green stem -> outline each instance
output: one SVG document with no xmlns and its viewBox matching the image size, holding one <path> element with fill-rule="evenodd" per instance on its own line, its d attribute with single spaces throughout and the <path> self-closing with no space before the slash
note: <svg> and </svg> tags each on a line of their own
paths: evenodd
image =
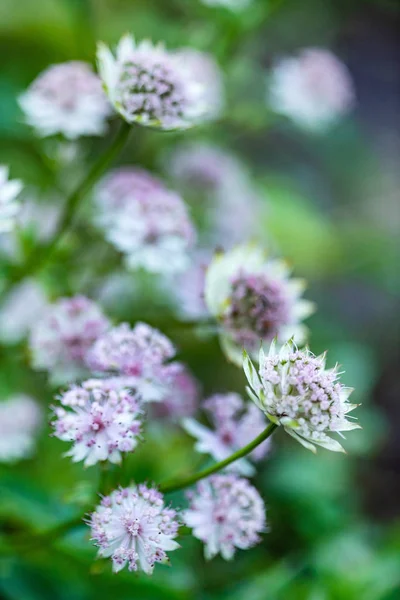
<svg viewBox="0 0 400 600">
<path fill-rule="evenodd" d="M 192 485 L 198 481 L 211 475 L 221 470 L 230 464 L 252 452 L 257 446 L 270 437 L 273 432 L 277 427 L 275 423 L 270 423 L 263 432 L 259 435 L 251 442 L 244 447 L 240 449 L 227 458 L 199 472 L 185 478 L 173 480 L 172 481 L 160 486 L 160 491 L 163 493 L 168 493 L 182 489 Z"/>
<path fill-rule="evenodd" d="M 22 280 L 26 276 L 35 272 L 45 264 L 64 235 L 70 228 L 75 218 L 78 207 L 81 201 L 94 185 L 107 168 L 118 155 L 127 141 L 131 128 L 129 124 L 123 121 L 119 130 L 113 142 L 106 152 L 100 156 L 96 163 L 92 166 L 85 178 L 73 193 L 67 198 L 63 212 L 53 236 L 49 242 L 40 246 L 33 251 L 28 258 L 27 262 L 11 276 L 12 284 Z"/>
</svg>

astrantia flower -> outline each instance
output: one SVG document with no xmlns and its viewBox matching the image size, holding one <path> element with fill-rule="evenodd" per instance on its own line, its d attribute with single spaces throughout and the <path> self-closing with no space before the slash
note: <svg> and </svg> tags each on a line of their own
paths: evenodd
<svg viewBox="0 0 400 600">
<path fill-rule="evenodd" d="M 300 298 L 305 285 L 301 279 L 289 279 L 290 272 L 284 261 L 267 258 L 259 248 L 251 246 L 241 246 L 228 253 L 218 253 L 209 266 L 206 277 L 205 297 L 208 308 L 221 324 L 221 342 L 229 357 L 237 364 L 241 364 L 241 348 L 245 347 L 252 355 L 256 354 L 262 341 L 271 341 L 275 336 L 282 342 L 294 336 L 296 342 L 302 343 L 306 336 L 306 329 L 301 320 L 313 313 L 313 304 Z"/>
<path fill-rule="evenodd" d="M 174 272 L 181 271 L 188 265 L 188 252 L 195 240 L 195 233 L 183 201 L 177 194 L 166 189 L 160 181 L 145 171 L 126 168 L 112 172 L 97 188 L 96 201 L 99 211 L 97 221 L 104 231 L 107 239 L 120 251 L 125 255 L 128 267 L 133 268 L 141 267 L 154 272 Z"/>
<path fill-rule="evenodd" d="M 305 447 L 315 452 L 315 444 L 333 451 L 345 451 L 337 440 L 331 438 L 329 434 L 360 428 L 359 425 L 347 419 L 347 414 L 358 406 L 347 401 L 353 389 L 343 386 L 339 381 L 338 365 L 329 370 L 325 370 L 325 355 L 316 357 L 308 349 L 298 350 L 292 341 L 287 342 L 279 351 L 274 340 L 267 355 L 260 349 L 258 373 L 246 354 L 244 360 L 244 369 L 251 388 L 249 394 L 258 407 L 264 412 L 270 421 L 283 426 L 285 430 Z"/>
<path fill-rule="evenodd" d="M 36 401 L 25 395 L 17 395 L 5 401 L 0 402 L 0 462 L 12 462 L 30 456 L 34 448 L 36 434 L 42 420 L 42 412 Z"/>
<path fill-rule="evenodd" d="M 259 534 L 266 530 L 265 507 L 263 501 L 256 489 L 245 479 L 232 475 L 222 475 L 218 474 L 199 482 L 194 492 L 189 492 L 190 508 L 183 512 L 183 519 L 186 525 L 193 529 L 193 535 L 202 541 L 205 545 L 205 558 L 210 559 L 220 553 L 225 560 L 233 559 L 236 549 L 247 549 L 257 544 L 260 540 Z"/>
<path fill-rule="evenodd" d="M 267 427 L 267 421 L 254 404 L 250 403 L 245 403 L 239 395 L 234 393 L 227 394 L 216 394 L 203 403 L 214 427 L 214 431 L 190 418 L 183 419 L 183 425 L 186 431 L 197 439 L 195 447 L 197 451 L 209 454 L 217 461 L 223 460 L 239 449 L 248 444 L 262 432 Z M 246 476 L 254 475 L 255 469 L 247 459 L 239 459 L 226 468 Z M 264 458 L 270 447 L 269 439 L 261 444 L 249 455 L 250 459 L 257 461 Z"/>
<path fill-rule="evenodd" d="M 8 231 L 12 229 L 15 223 L 16 217 L 20 209 L 20 206 L 16 199 L 22 189 L 22 183 L 18 180 L 8 180 L 8 167 L 4 165 L 0 165 L 0 233 Z"/>
<path fill-rule="evenodd" d="M 153 403 L 152 414 L 159 418 L 166 418 L 172 421 L 177 421 L 182 418 L 191 416 L 197 411 L 199 400 L 199 387 L 198 383 L 194 377 L 183 364 L 176 362 L 168 366 L 162 402 Z"/>
<path fill-rule="evenodd" d="M 168 338 L 155 329 L 144 323 L 137 323 L 133 329 L 125 323 L 111 329 L 97 340 L 87 356 L 87 363 L 91 371 L 124 377 L 125 384 L 136 390 L 144 401 L 159 401 L 163 399 L 166 387 L 168 384 L 170 371 L 175 365 L 164 363 L 175 355 L 175 348 Z"/>
<path fill-rule="evenodd" d="M 48 301 L 41 285 L 33 279 L 26 279 L 13 288 L 5 298 L 0 307 L 0 340 L 7 343 L 15 343 L 21 340 L 28 332 L 34 323 L 44 315 L 48 306 Z"/>
<path fill-rule="evenodd" d="M 154 45 L 148 40 L 136 44 L 132 36 L 126 35 L 120 41 L 117 47 L 115 58 L 107 45 L 99 44 L 97 55 L 100 75 L 111 102 L 126 121 L 167 130 L 188 128 L 215 114 L 215 106 L 209 104 L 210 98 L 205 89 L 209 82 L 202 69 L 198 72 L 194 68 L 189 69 L 187 64 L 178 53 L 168 52 L 162 44 Z"/>
<path fill-rule="evenodd" d="M 102 135 L 106 127 L 106 120 L 112 110 L 111 106 L 102 88 L 101 81 L 88 64 L 77 61 L 72 61 L 51 66 L 38 76 L 25 93 L 20 96 L 19 102 L 25 114 L 27 122 L 36 129 L 39 135 L 46 136 L 57 134 L 61 134 L 70 139 L 75 139 L 84 135 Z"/>
<path fill-rule="evenodd" d="M 120 462 L 122 453 L 132 452 L 136 448 L 141 427 L 141 411 L 138 397 L 130 390 L 122 388 L 116 390 L 114 385 L 108 384 L 107 380 L 92 380 L 84 382 L 81 386 L 73 386 L 59 397 L 60 405 L 53 408 L 55 418 L 52 424 L 54 428 L 54 435 L 64 441 L 72 442 L 73 446 L 66 455 L 71 457 L 74 462 L 84 461 L 85 466 L 91 466 L 100 461 Z"/>
<path fill-rule="evenodd" d="M 176 511 L 165 506 L 163 496 L 157 489 L 141 485 L 118 489 L 102 499 L 101 503 L 92 514 L 89 522 L 93 541 L 99 548 L 99 557 L 111 557 L 113 565 L 113 572 L 119 572 L 126 564 L 131 571 L 143 570 L 146 574 L 152 574 L 156 562 L 168 563 L 167 551 L 173 551 L 180 546 L 174 539 L 177 535 L 179 526 Z"/>
<path fill-rule="evenodd" d="M 97 339 L 101 335 L 109 328 L 109 322 L 100 309 L 94 302 L 83 296 L 77 296 L 70 298 L 62 298 L 49 307 L 43 318 L 36 323 L 31 330 L 30 343 L 33 365 L 37 370 L 49 370 L 53 383 L 63 383 L 73 381 L 86 373 L 85 364 L 85 358 L 89 349 Z"/>
<path fill-rule="evenodd" d="M 267 90 L 268 100 L 273 110 L 287 116 L 304 128 L 318 130 L 323 130 L 329 127 L 354 106 L 354 89 L 351 77 L 345 65 L 329 51 L 318 48 L 303 49 L 296 57 L 281 59 L 273 69 Z"/>
</svg>

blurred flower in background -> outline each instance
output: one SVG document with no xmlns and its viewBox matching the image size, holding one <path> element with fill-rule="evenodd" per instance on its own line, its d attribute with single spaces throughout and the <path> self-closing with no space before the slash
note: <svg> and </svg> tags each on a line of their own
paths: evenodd
<svg viewBox="0 0 400 600">
<path fill-rule="evenodd" d="M 0 462 L 12 462 L 32 456 L 35 444 L 35 439 L 42 421 L 42 412 L 37 402 L 27 395 L 18 394 L 0 402 Z"/>
<path fill-rule="evenodd" d="M 253 0 L 200 0 L 204 5 L 211 6 L 220 6 L 229 9 L 233 11 L 240 11 L 250 6 Z"/>
<path fill-rule="evenodd" d="M 14 344 L 22 340 L 29 332 L 32 326 L 43 317 L 49 305 L 49 302 L 43 288 L 37 280 L 33 279 L 26 279 L 12 289 L 4 299 L 0 307 L 0 340 L 4 343 Z"/>
<path fill-rule="evenodd" d="M 4 165 L 0 165 L 0 234 L 9 231 L 14 227 L 17 215 L 20 209 L 20 204 L 15 200 L 21 191 L 23 186 L 21 181 L 17 180 L 9 180 L 9 171 L 8 167 Z"/>
</svg>

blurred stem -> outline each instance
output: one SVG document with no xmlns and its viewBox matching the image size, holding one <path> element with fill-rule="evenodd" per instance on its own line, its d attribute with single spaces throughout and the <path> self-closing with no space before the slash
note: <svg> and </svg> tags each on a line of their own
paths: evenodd
<svg viewBox="0 0 400 600">
<path fill-rule="evenodd" d="M 163 493 L 173 492 L 190 486 L 198 481 L 211 475 L 221 470 L 230 464 L 241 458 L 245 457 L 264 441 L 269 438 L 277 427 L 275 423 L 270 423 L 263 432 L 259 435 L 251 442 L 244 447 L 240 449 L 227 458 L 197 473 L 185 478 L 177 479 L 160 486 L 160 491 Z"/>
<path fill-rule="evenodd" d="M 17 283 L 27 276 L 32 274 L 42 267 L 46 263 L 64 235 L 70 228 L 74 220 L 80 203 L 85 196 L 93 187 L 100 177 L 112 162 L 120 153 L 127 140 L 132 127 L 124 121 L 122 121 L 119 131 L 110 147 L 102 154 L 89 171 L 85 178 L 77 188 L 66 200 L 63 213 L 59 221 L 53 236 L 47 243 L 33 250 L 24 265 L 11 274 L 11 284 Z"/>
</svg>

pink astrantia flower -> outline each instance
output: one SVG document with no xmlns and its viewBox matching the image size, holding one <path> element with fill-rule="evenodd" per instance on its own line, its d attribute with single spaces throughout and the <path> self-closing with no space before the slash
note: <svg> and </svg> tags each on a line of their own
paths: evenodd
<svg viewBox="0 0 400 600">
<path fill-rule="evenodd" d="M 312 130 L 323 130 L 328 128 L 353 107 L 355 99 L 353 83 L 346 66 L 328 50 L 317 48 L 308 48 L 303 50 L 295 57 L 281 59 L 275 66 L 272 72 L 267 91 L 268 101 L 275 112 L 286 115 L 302 127 Z"/>
<path fill-rule="evenodd" d="M 77 61 L 72 61 L 51 66 L 38 76 L 25 93 L 20 96 L 19 102 L 25 114 L 27 122 L 36 129 L 39 135 L 48 136 L 60 133 L 69 139 L 75 139 L 84 135 L 102 135 L 106 128 L 106 119 L 113 110 L 102 88 L 100 79 L 92 70 L 89 64 Z"/>
<path fill-rule="evenodd" d="M 4 165 L 0 165 L 0 234 L 4 232 L 9 231 L 14 227 L 17 215 L 20 210 L 20 206 L 16 199 L 22 189 L 22 182 L 18 180 L 9 180 L 8 175 L 9 171 L 8 167 Z"/>
<path fill-rule="evenodd" d="M 305 341 L 307 330 L 301 321 L 314 311 L 313 303 L 300 298 L 305 286 L 303 280 L 289 278 L 290 271 L 284 261 L 267 258 L 262 250 L 254 246 L 240 246 L 229 252 L 216 254 L 208 269 L 206 277 L 205 296 L 207 305 L 210 311 L 217 319 L 221 327 L 221 343 L 229 358 L 239 365 L 243 362 L 241 350 L 244 346 L 253 356 L 257 356 L 261 341 L 270 341 L 277 336 L 279 341 L 284 342 L 292 336 L 298 344 Z"/>
<path fill-rule="evenodd" d="M 85 363 L 86 354 L 97 338 L 109 328 L 109 322 L 100 309 L 94 302 L 83 296 L 76 296 L 71 298 L 62 298 L 48 308 L 45 315 L 32 327 L 30 339 L 33 367 L 39 370 L 46 370 L 50 372 L 52 381 L 56 383 L 64 383 L 72 381 L 86 374 Z"/>
<path fill-rule="evenodd" d="M 336 432 L 343 436 L 340 432 L 360 428 L 359 425 L 347 419 L 347 414 L 358 406 L 347 401 L 353 389 L 344 386 L 339 381 L 338 365 L 329 370 L 325 370 L 325 354 L 317 357 L 308 350 L 298 350 L 291 340 L 278 349 L 274 340 L 267 355 L 260 349 L 258 374 L 246 353 L 243 365 L 250 386 L 248 392 L 255 403 L 266 415 L 270 421 L 284 427 L 285 431 L 307 448 L 315 452 L 318 445 L 333 451 L 345 451 L 337 440 L 331 438 L 329 434 Z"/>
<path fill-rule="evenodd" d="M 162 44 L 153 45 L 150 41 L 145 40 L 137 44 L 132 36 L 126 34 L 117 45 L 115 57 L 106 44 L 99 44 L 97 53 L 99 72 L 110 100 L 115 108 L 127 122 L 168 130 L 188 128 L 213 116 L 216 111 L 215 96 L 207 93 L 207 88 L 210 84 L 208 75 L 205 76 L 204 68 L 196 69 L 190 66 L 187 59 L 178 52 L 168 52 Z"/>
<path fill-rule="evenodd" d="M 171 369 L 175 368 L 173 363 L 167 365 L 166 361 L 175 356 L 175 349 L 171 341 L 157 330 L 144 323 L 137 323 L 132 330 L 128 324 L 124 323 L 111 329 L 96 341 L 87 356 L 87 363 L 90 369 L 95 372 L 118 376 L 121 383 L 135 389 L 140 395 L 143 401 L 159 401 L 163 399 L 169 380 Z"/>
<path fill-rule="evenodd" d="M 34 448 L 36 435 L 42 420 L 42 412 L 37 402 L 25 395 L 20 394 L 10 398 L 5 401 L 0 402 L 0 462 L 13 462 L 20 459 L 28 457 L 32 454 Z"/>
<path fill-rule="evenodd" d="M 64 441 L 73 442 L 72 449 L 65 455 L 71 457 L 74 462 L 84 461 L 85 466 L 91 466 L 100 461 L 120 462 L 122 453 L 132 452 L 136 448 L 141 428 L 141 413 L 139 399 L 131 390 L 122 388 L 116 389 L 105 380 L 92 380 L 84 382 L 81 386 L 73 386 L 59 397 L 60 405 L 53 407 L 55 419 L 52 423 L 55 436 Z"/>
<path fill-rule="evenodd" d="M 141 484 L 116 490 L 102 499 L 101 503 L 92 514 L 89 522 L 93 541 L 99 548 L 99 557 L 111 557 L 114 572 L 118 572 L 127 564 L 130 571 L 142 570 L 147 574 L 152 574 L 156 562 L 167 564 L 169 559 L 166 552 L 176 550 L 180 545 L 175 541 L 178 531 L 178 523 L 176 511 L 165 506 L 163 496 L 157 489 Z"/>
<path fill-rule="evenodd" d="M 98 187 L 95 196 L 98 211 L 97 222 L 104 231 L 107 239 L 120 251 L 125 255 L 127 267 L 134 269 L 140 267 L 155 272 L 173 272 L 182 271 L 188 264 L 188 253 L 195 241 L 195 232 L 186 208 L 180 196 L 166 188 L 161 181 L 144 171 L 132 168 L 123 168 L 115 171 L 108 175 Z"/>
<path fill-rule="evenodd" d="M 260 540 L 259 534 L 265 531 L 266 527 L 265 510 L 264 502 L 255 488 L 245 479 L 232 475 L 225 475 L 217 474 L 199 482 L 195 490 L 188 493 L 191 507 L 183 512 L 183 519 L 185 524 L 193 529 L 193 535 L 202 541 L 205 545 L 205 557 L 210 560 L 219 553 L 226 560 L 232 559 L 237 549 L 247 549 L 257 544 Z"/>
<path fill-rule="evenodd" d="M 239 449 L 245 446 L 258 436 L 267 427 L 267 421 L 254 404 L 250 403 L 245 403 L 239 395 L 234 393 L 227 394 L 216 394 L 203 403 L 214 427 L 213 431 L 193 419 L 187 418 L 183 420 L 183 425 L 186 431 L 197 439 L 195 447 L 197 451 L 209 454 L 217 461 L 223 460 Z M 234 471 L 246 476 L 254 475 L 255 470 L 249 460 L 243 458 L 229 465 L 226 469 Z M 255 449 L 249 456 L 251 460 L 258 461 L 265 457 L 270 447 L 270 443 L 267 439 Z"/>
</svg>

